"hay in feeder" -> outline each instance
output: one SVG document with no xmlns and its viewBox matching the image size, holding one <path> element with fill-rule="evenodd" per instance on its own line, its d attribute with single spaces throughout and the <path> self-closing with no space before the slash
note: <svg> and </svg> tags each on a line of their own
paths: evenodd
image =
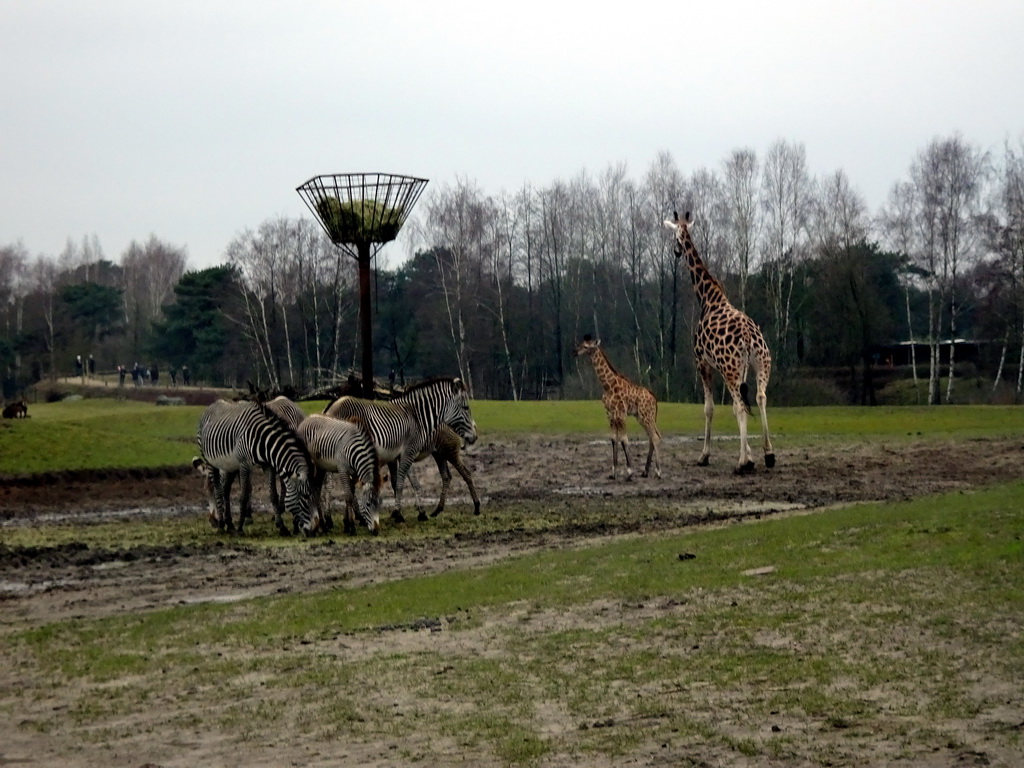
<svg viewBox="0 0 1024 768">
<path fill-rule="evenodd" d="M 332 241 L 337 243 L 378 242 L 388 242 L 396 238 L 402 223 L 402 208 L 391 208 L 374 200 L 365 199 L 342 203 L 337 197 L 326 197 L 317 203 L 316 207 L 325 228 Z"/>
</svg>

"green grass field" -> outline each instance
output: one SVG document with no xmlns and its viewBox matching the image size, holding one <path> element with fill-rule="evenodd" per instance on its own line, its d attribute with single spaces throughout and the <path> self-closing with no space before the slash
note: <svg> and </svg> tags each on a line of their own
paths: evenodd
<svg viewBox="0 0 1024 768">
<path fill-rule="evenodd" d="M 78 401 L 31 405 L 29 419 L 0 422 L 0 474 L 28 474 L 66 469 L 82 469 L 186 466 L 196 452 L 195 433 L 202 407 L 160 407 L 139 402 L 104 399 L 87 399 Z M 769 409 L 769 424 L 774 438 L 792 446 L 822 440 L 882 437 L 915 439 L 1024 434 L 1024 408 L 1009 406 L 940 406 L 928 407 L 843 408 L 835 407 Z M 609 426 L 599 401 L 540 401 L 521 402 L 475 401 L 472 408 L 483 440 L 522 433 L 607 435 Z M 703 407 L 695 404 L 662 403 L 658 422 L 663 435 L 683 434 L 693 436 L 703 434 Z M 737 427 L 730 406 L 717 406 L 714 427 L 716 435 L 736 435 Z M 308 413 L 321 412 L 325 402 L 309 402 L 301 404 Z M 630 419 L 631 434 L 642 435 L 639 425 Z M 761 426 L 751 418 L 751 433 L 758 434 Z"/>
<path fill-rule="evenodd" d="M 0 631 L 0 652 L 13 663 L 0 683 L 1 732 L 63 738 L 76 746 L 64 755 L 138 755 L 136 763 L 161 762 L 151 745 L 171 743 L 184 752 L 212 733 L 241 764 L 249 756 L 320 765 L 363 761 L 376 764 L 587 765 L 986 765 L 1024 765 L 1024 481 L 888 504 L 875 503 L 705 527 L 593 539 L 584 545 L 549 548 L 470 568 L 455 562 L 444 572 L 354 587 L 341 583 L 234 602 L 160 606 L 99 617 L 37 622 Z M 101 400 L 33 406 L 30 418 L 0 428 L 0 472 L 23 473 L 73 468 L 163 466 L 189 461 L 199 408 L 169 408 Z M 1010 437 L 1024 434 L 1024 409 L 988 406 L 932 408 L 782 408 L 768 411 L 777 445 Z M 191 520 L 146 520 L 78 526 L 43 524 L 1 531 L 6 547 L 54 546 L 75 540 L 93 548 L 193 545 L 212 537 Z M 476 536 L 481 549 L 497 529 L 549 534 L 573 515 L 589 520 L 624 511 L 597 497 L 566 503 L 511 501 L 493 505 L 481 519 L 447 515 L 402 536 Z M 483 440 L 528 433 L 606 435 L 607 425 L 599 402 L 482 403 L 473 403 Z M 702 432 L 701 406 L 665 403 L 660 421 L 663 434 Z M 338 557 L 390 543 L 365 537 L 333 545 Z M 628 515 L 657 515 L 662 499 L 631 500 Z M 736 433 L 729 407 L 718 408 L 716 433 Z M 243 547 L 297 548 L 310 543 L 252 540 Z M 245 552 L 222 556 L 224 569 Z"/>
<path fill-rule="evenodd" d="M 261 744 L 268 733 L 293 734 L 306 743 L 400 743 L 399 762 L 430 762 L 436 749 L 503 765 L 544 765 L 546 760 L 615 763 L 655 747 L 674 765 L 705 754 L 729 764 L 877 764 L 924 759 L 938 750 L 970 751 L 983 743 L 991 755 L 1024 755 L 1019 728 L 1024 686 L 1024 483 L 971 494 L 954 494 L 898 504 L 872 505 L 658 537 L 640 536 L 513 558 L 495 565 L 359 588 L 160 609 L 95 620 L 71 620 L 20 632 L 4 640 L 8 657 L 33 660 L 40 683 L 26 695 L 46 702 L 62 688 L 65 705 L 30 725 L 44 731 L 73 725 L 89 744 L 115 744 L 126 735 L 110 725 L 141 711 L 181 729 L 231 733 L 241 749 Z M 446 632 L 391 646 L 381 632 L 426 624 L 446 622 Z"/>
</svg>

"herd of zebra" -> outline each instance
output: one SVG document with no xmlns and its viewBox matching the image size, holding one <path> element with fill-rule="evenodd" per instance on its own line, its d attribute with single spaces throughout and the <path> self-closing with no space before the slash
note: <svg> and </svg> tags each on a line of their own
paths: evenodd
<svg viewBox="0 0 1024 768">
<path fill-rule="evenodd" d="M 308 415 L 285 396 L 265 402 L 218 400 L 205 409 L 199 421 L 197 437 L 200 454 L 191 464 L 204 479 L 211 524 L 220 531 L 234 532 L 229 495 L 236 477 L 241 484 L 237 532 L 242 532 L 245 523 L 252 519 L 251 501 L 252 473 L 256 467 L 269 471 L 270 495 L 279 532 L 289 534 L 283 515 L 292 515 L 292 532 L 308 535 L 330 531 L 334 519 L 322 501 L 327 473 L 338 473 L 345 506 L 344 531 L 355 534 L 357 516 L 373 534 L 378 533 L 382 465 L 388 468 L 396 502 L 391 519 L 402 523 L 402 489 L 406 478 L 415 483 L 410 473 L 413 463 L 432 455 L 442 478 L 441 495 L 432 516 L 442 512 L 452 475 L 448 465 L 454 466 L 466 482 L 474 502 L 474 514 L 480 513 L 480 503 L 471 474 L 462 459 L 461 448 L 477 440 L 477 427 L 471 413 L 467 389 L 459 378 L 441 378 L 419 384 L 390 401 L 373 401 L 345 395 L 331 403 L 322 414 Z M 419 520 L 426 520 L 426 512 L 420 511 Z"/>
</svg>

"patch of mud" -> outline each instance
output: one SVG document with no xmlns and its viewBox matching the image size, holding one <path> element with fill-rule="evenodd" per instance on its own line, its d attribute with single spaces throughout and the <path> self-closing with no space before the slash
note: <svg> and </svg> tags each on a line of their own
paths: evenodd
<svg viewBox="0 0 1024 768">
<path fill-rule="evenodd" d="M 779 465 L 740 477 L 733 473 L 735 440 L 716 444 L 711 467 L 696 467 L 700 443 L 688 438 L 667 439 L 661 450 L 663 478 L 609 479 L 611 449 L 607 440 L 531 436 L 478 443 L 469 450 L 468 462 L 494 525 L 484 532 L 459 532 L 444 538 L 360 538 L 345 541 L 343 557 L 332 539 L 287 548 L 248 547 L 242 538 L 212 536 L 205 545 L 95 549 L 77 540 L 54 547 L 21 548 L 0 544 L 0 592 L 7 613 L 30 623 L 73 616 L 98 616 L 150 606 L 325 588 L 341 583 L 355 585 L 489 563 L 522 552 L 571 546 L 597 538 L 708 524 L 736 518 L 811 511 L 840 504 L 877 500 L 903 500 L 930 493 L 973 488 L 1018 478 L 1023 449 L 1020 440 L 971 440 L 938 442 L 837 444 L 778 453 Z M 202 487 L 189 466 L 149 470 L 113 470 L 61 473 L 0 480 L 0 532 L 21 526 L 56 525 L 73 529 L 101 522 L 192 516 L 197 527 L 208 532 Z M 503 520 L 504 509 L 527 515 L 532 504 L 559 508 L 565 521 L 539 531 Z M 425 507 L 434 503 L 441 483 L 431 461 L 415 466 Z M 454 477 L 445 517 L 466 514 L 469 503 L 461 477 Z M 264 480 L 254 477 L 255 503 L 266 505 Z M 630 445 L 635 467 L 646 455 L 646 442 Z M 643 501 L 645 515 L 633 514 L 632 501 Z M 609 514 L 593 514 L 594 504 L 605 505 Z"/>
</svg>

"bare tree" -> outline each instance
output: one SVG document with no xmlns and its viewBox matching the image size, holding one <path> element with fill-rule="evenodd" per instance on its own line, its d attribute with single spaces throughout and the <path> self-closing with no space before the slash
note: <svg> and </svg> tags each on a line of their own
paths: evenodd
<svg viewBox="0 0 1024 768">
<path fill-rule="evenodd" d="M 133 240 L 120 257 L 122 304 L 125 322 L 131 336 L 132 353 L 135 357 L 141 349 L 143 339 L 148 333 L 153 323 L 162 316 L 162 307 L 174 300 L 174 288 L 179 282 L 187 267 L 187 249 L 161 241 L 155 235 L 151 235 L 143 245 Z"/>
<path fill-rule="evenodd" d="M 39 256 L 31 265 L 29 271 L 29 291 L 39 298 L 41 314 L 45 325 L 44 340 L 50 360 L 49 372 L 51 379 L 57 375 L 56 351 L 56 320 L 55 305 L 57 293 L 59 288 L 61 271 L 54 259 L 43 256 Z"/>
<path fill-rule="evenodd" d="M 103 249 L 97 235 L 93 233 L 82 237 L 80 243 L 75 243 L 71 238 L 67 239 L 65 247 L 57 259 L 58 268 L 69 275 L 76 275 L 81 282 L 90 282 L 94 276 L 93 266 L 105 258 Z"/>
<path fill-rule="evenodd" d="M 812 197 L 812 184 L 807 167 L 805 147 L 801 144 L 792 144 L 780 139 L 771 145 L 766 156 L 762 177 L 762 206 L 765 214 L 764 263 L 769 303 L 773 314 L 774 344 L 773 353 L 778 363 L 784 363 L 788 355 L 793 293 L 798 269 L 807 255 L 807 227 Z"/>
<path fill-rule="evenodd" d="M 475 299 L 471 294 L 470 274 L 484 262 L 483 254 L 491 252 L 493 247 L 485 242 L 491 233 L 485 223 L 494 218 L 492 202 L 484 197 L 476 185 L 462 178 L 453 186 L 436 187 L 427 204 L 427 233 L 432 242 L 459 373 L 472 395 L 473 387 L 473 376 L 467 341 L 467 324 L 470 307 Z"/>
<path fill-rule="evenodd" d="M 21 241 L 14 244 L 0 247 L 0 323 L 2 323 L 2 337 L 8 341 L 12 350 L 11 370 L 7 372 L 17 378 L 21 365 L 21 360 L 14 342 L 23 329 L 24 305 L 29 286 L 29 278 L 28 253 Z"/>
<path fill-rule="evenodd" d="M 680 279 L 679 260 L 674 255 L 669 238 L 653 238 L 649 253 L 650 267 L 656 286 L 658 303 L 657 320 L 657 346 L 661 359 L 661 368 L 666 394 L 672 394 L 678 360 L 679 342 L 678 318 L 680 295 Z M 670 153 L 660 151 L 646 173 L 644 184 L 647 206 L 645 217 L 649 225 L 661 232 L 656 222 L 663 221 L 674 210 L 684 203 L 686 198 L 686 181 Z"/>
<path fill-rule="evenodd" d="M 279 369 L 275 363 L 274 342 L 270 331 L 275 324 L 273 308 L 275 304 L 282 259 L 280 254 L 253 231 L 247 230 L 235 238 L 227 247 L 226 252 L 229 261 L 238 271 L 246 314 L 245 329 L 256 356 L 259 368 L 266 373 L 271 389 L 280 389 Z"/>
<path fill-rule="evenodd" d="M 811 231 L 819 248 L 824 247 L 848 251 L 867 237 L 870 226 L 865 201 L 858 191 L 853 188 L 845 171 L 839 170 L 821 180 L 818 189 L 818 194 L 812 207 Z"/>
<path fill-rule="evenodd" d="M 723 194 L 726 218 L 725 242 L 736 270 L 739 286 L 738 307 L 746 312 L 747 285 L 756 257 L 761 227 L 761 212 L 759 204 L 760 166 L 755 152 L 751 149 L 734 150 L 724 162 Z"/>
<path fill-rule="evenodd" d="M 988 223 L 988 247 L 995 256 L 995 267 L 1008 284 L 999 286 L 1007 297 L 1002 303 L 1002 312 L 1005 328 L 998 369 L 994 378 L 993 391 L 997 388 L 1002 377 L 1010 340 L 1015 336 L 1020 345 L 1015 392 L 1019 401 L 1024 385 L 1024 139 L 1016 150 L 1006 143 L 990 213 L 986 218 Z"/>
<path fill-rule="evenodd" d="M 977 253 L 979 231 L 975 224 L 986 174 L 987 157 L 956 135 L 947 139 L 935 139 L 918 155 L 911 168 L 911 174 L 919 199 L 925 266 L 929 273 L 929 292 L 932 299 L 930 313 L 930 341 L 932 349 L 929 388 L 929 404 L 939 403 L 940 340 L 944 327 L 942 320 L 944 307 L 949 309 L 949 376 L 946 395 L 947 402 L 951 400 L 955 375 L 955 348 L 958 316 L 961 309 L 957 292 L 957 282 L 969 262 Z"/>
<path fill-rule="evenodd" d="M 521 397 L 515 374 L 516 365 L 510 347 L 509 319 L 506 304 L 506 292 L 514 286 L 513 268 L 520 225 L 519 209 L 514 199 L 503 192 L 498 200 L 494 218 L 491 223 L 493 230 L 490 240 L 494 243 L 492 263 L 492 278 L 497 296 L 496 314 L 501 336 L 502 348 L 509 379 L 509 385 L 513 400 L 518 401 Z"/>
<path fill-rule="evenodd" d="M 911 308 L 911 290 L 923 274 L 921 268 L 915 265 L 915 261 L 920 261 L 919 255 L 922 248 L 921 233 L 916 206 L 916 192 L 913 183 L 904 181 L 893 184 L 887 200 L 878 217 L 877 226 L 889 248 L 903 255 L 904 265 L 899 275 L 900 283 L 904 293 L 906 319 L 910 357 L 915 394 L 920 402 L 916 355 L 916 339 Z"/>
</svg>

